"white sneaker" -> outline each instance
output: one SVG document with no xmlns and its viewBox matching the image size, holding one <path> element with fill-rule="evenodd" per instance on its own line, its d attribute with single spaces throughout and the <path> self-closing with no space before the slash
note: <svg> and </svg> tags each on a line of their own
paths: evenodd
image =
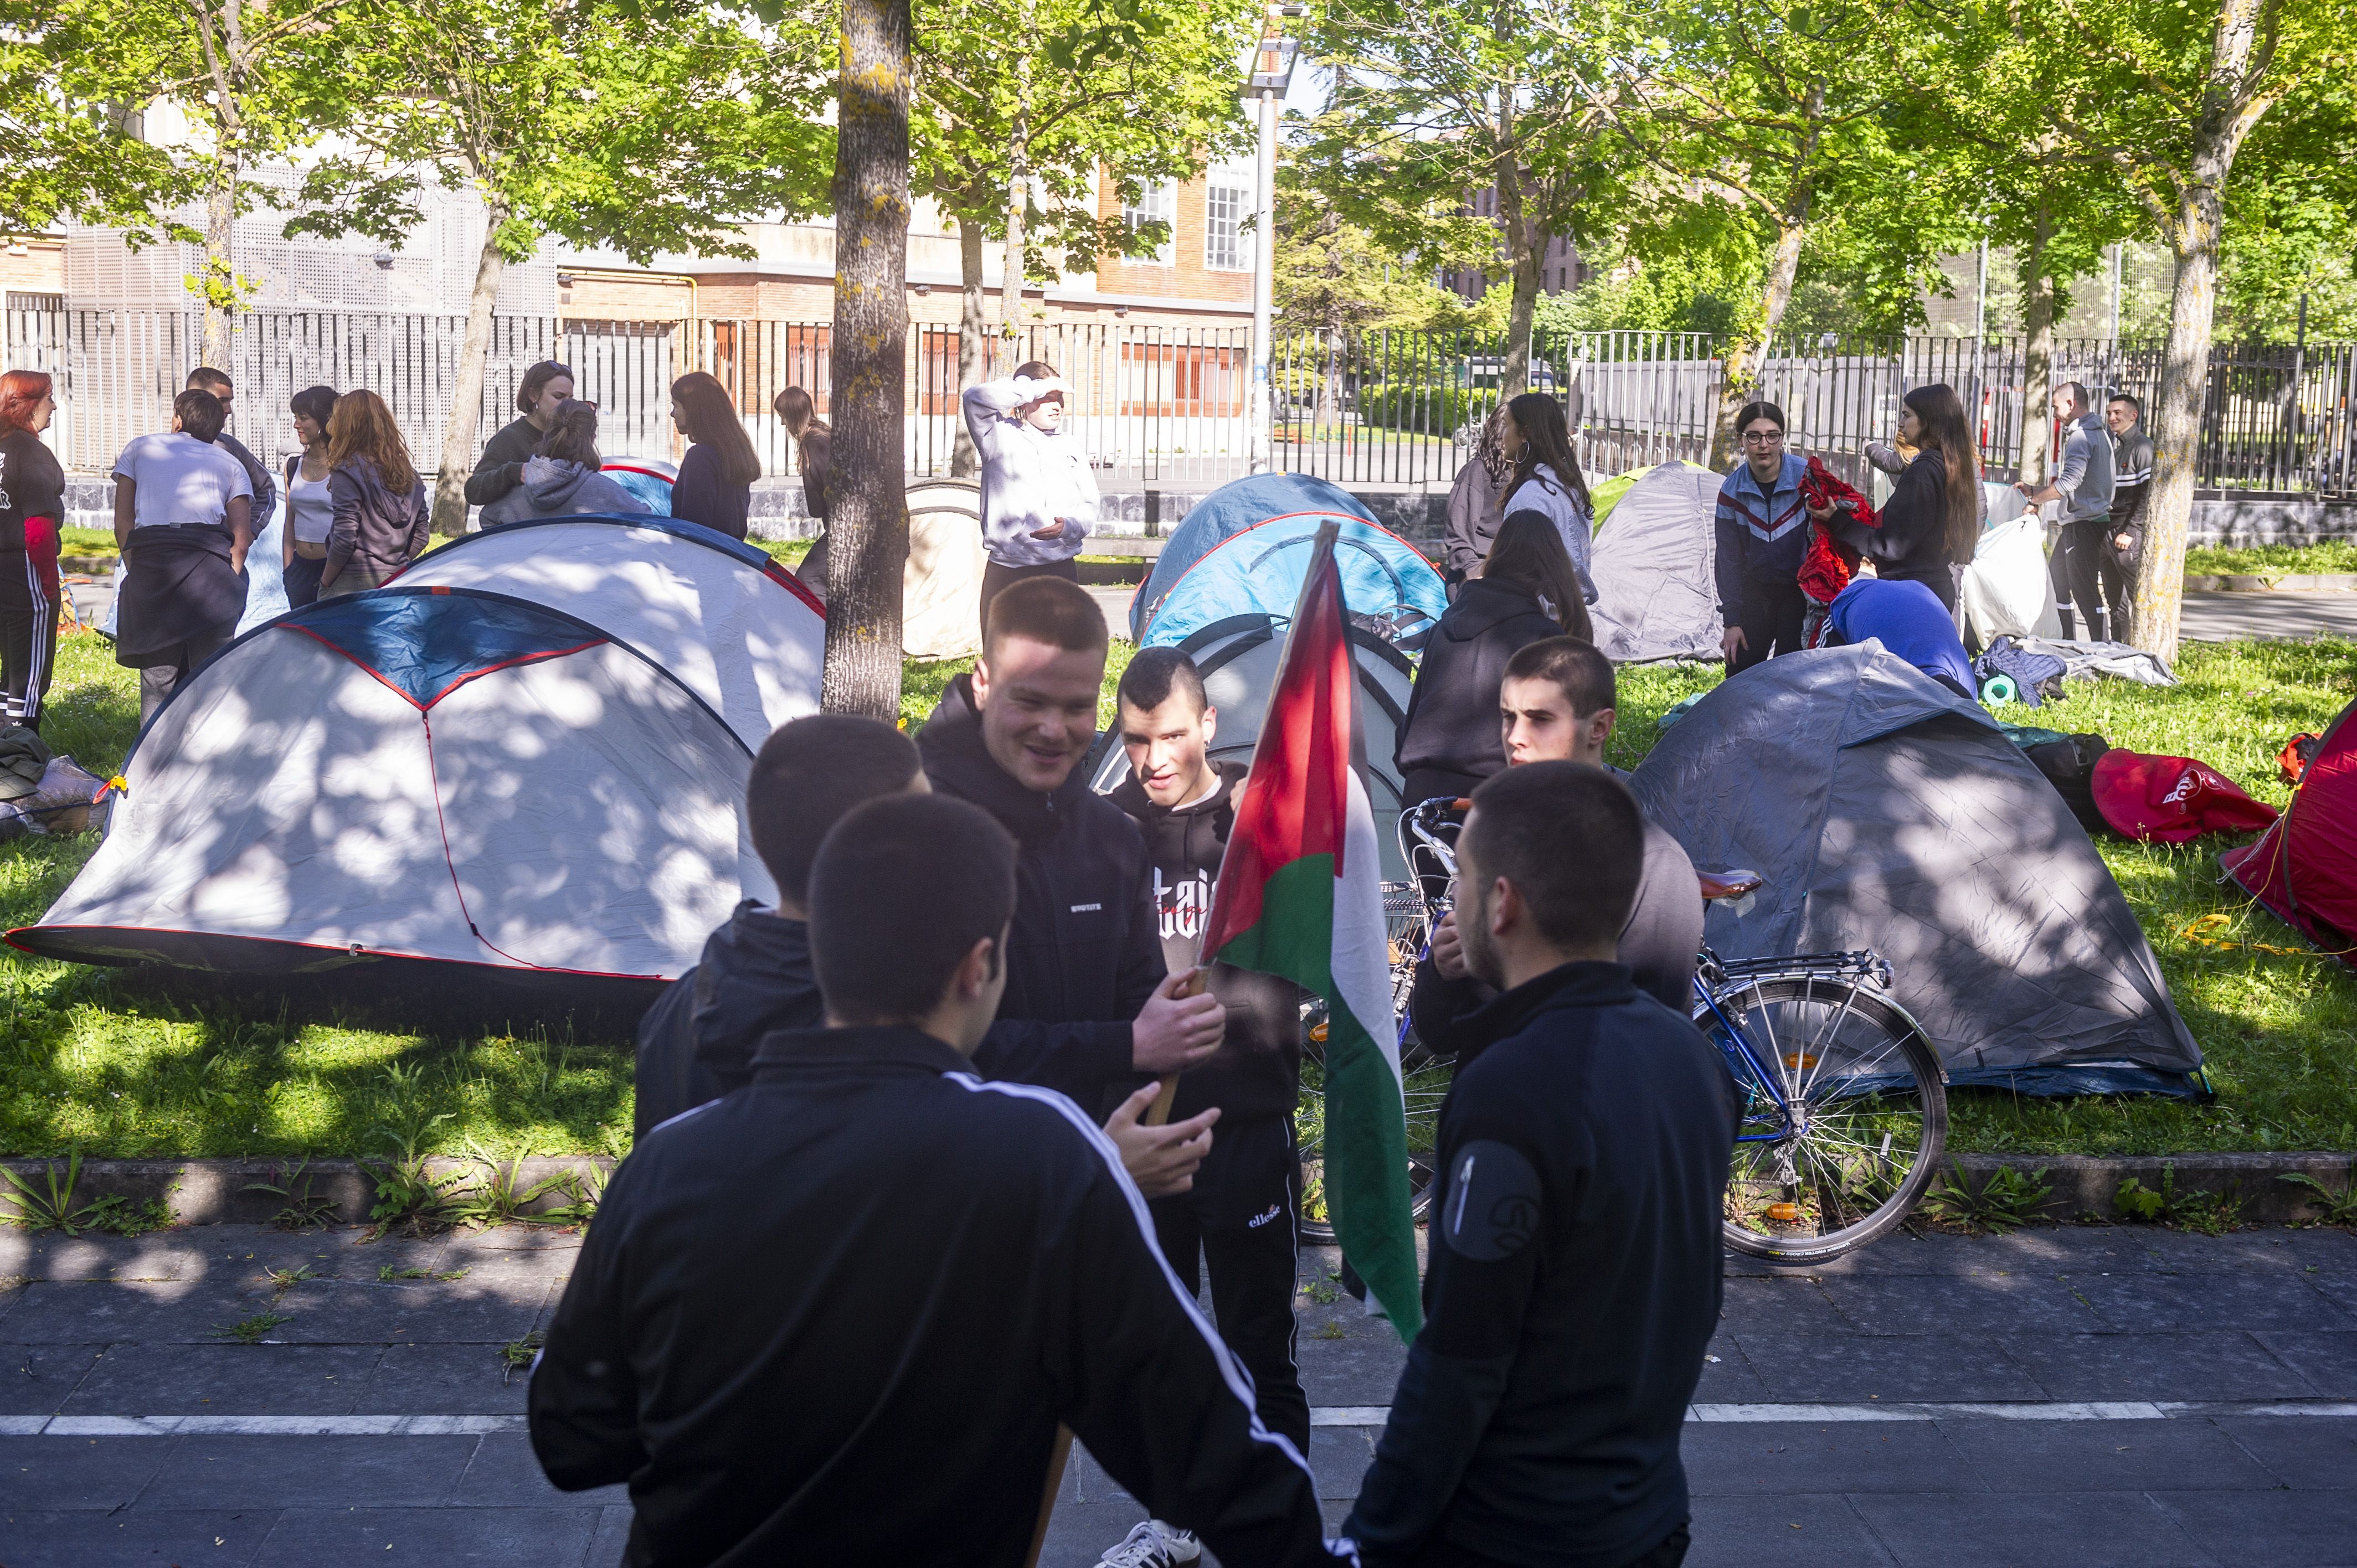
<svg viewBox="0 0 2357 1568">
<path fill-rule="evenodd" d="M 1197 1563 L 1201 1557 L 1201 1544 L 1192 1533 L 1150 1519 L 1135 1527 L 1125 1541 L 1103 1553 L 1099 1568 L 1168 1568 Z"/>
</svg>

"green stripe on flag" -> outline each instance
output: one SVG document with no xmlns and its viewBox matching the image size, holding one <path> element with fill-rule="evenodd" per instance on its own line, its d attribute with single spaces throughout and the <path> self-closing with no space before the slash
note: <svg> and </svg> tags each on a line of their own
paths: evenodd
<svg viewBox="0 0 2357 1568">
<path fill-rule="evenodd" d="M 1403 1090 L 1394 1066 L 1341 997 L 1332 976 L 1336 882 L 1332 854 L 1304 854 L 1272 872 L 1265 881 L 1259 920 L 1225 944 L 1217 956 L 1229 963 L 1281 976 L 1321 996 L 1326 1001 L 1324 1187 L 1337 1240 L 1404 1339 L 1412 1339 L 1420 1326 L 1420 1293 L 1408 1182 Z"/>
</svg>

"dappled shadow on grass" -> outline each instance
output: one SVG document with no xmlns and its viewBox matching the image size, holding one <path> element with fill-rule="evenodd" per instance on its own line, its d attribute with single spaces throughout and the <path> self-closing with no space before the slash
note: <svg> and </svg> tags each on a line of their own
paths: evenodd
<svg viewBox="0 0 2357 1568">
<path fill-rule="evenodd" d="M 624 1153 L 632 1116 L 632 1053 L 626 1022 L 615 1017 L 519 1011 L 492 997 L 393 992 L 364 976 L 349 974 L 262 981 L 149 969 L 109 972 L 78 966 L 19 962 L 6 966 L 9 1008 L 0 1026 L 0 1154 L 52 1155 L 75 1146 L 90 1156 L 384 1154 L 400 1142 L 424 1152 L 465 1153 L 472 1143 L 496 1153 Z"/>
</svg>

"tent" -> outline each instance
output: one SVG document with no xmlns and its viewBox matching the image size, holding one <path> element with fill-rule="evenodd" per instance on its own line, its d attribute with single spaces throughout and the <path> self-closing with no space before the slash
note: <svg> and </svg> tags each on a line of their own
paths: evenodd
<svg viewBox="0 0 2357 1568">
<path fill-rule="evenodd" d="M 2229 875 L 2256 900 L 2324 950 L 2357 968 L 2357 704 L 2351 705 L 2323 732 L 2280 819 L 2255 843 L 2223 853 L 2220 862 Z"/>
<path fill-rule="evenodd" d="M 1594 541 L 1590 567 L 1598 599 L 1590 610 L 1596 643 L 1616 664 L 1685 660 L 1717 662 L 1723 659 L 1723 629 L 1714 577 L 1716 499 L 1721 478 L 1708 470 L 1674 461 L 1649 469 L 1617 500 Z"/>
<path fill-rule="evenodd" d="M 607 459 L 601 465 L 601 472 L 649 508 L 651 514 L 671 516 L 673 489 L 678 473 L 675 466 L 668 461 L 625 456 Z"/>
<path fill-rule="evenodd" d="M 742 806 L 752 751 L 677 672 L 586 618 L 515 597 L 465 589 L 399 585 L 316 603 L 240 639 L 182 682 L 135 743 L 104 842 L 40 924 L 9 933 L 15 947 L 44 957 L 103 963 L 156 960 L 205 970 L 284 974 L 370 962 L 417 964 L 420 982 L 438 985 L 492 976 L 572 1002 L 602 989 L 648 990 L 694 963 L 706 937 L 741 898 L 776 896 L 750 844 Z"/>
<path fill-rule="evenodd" d="M 1222 487 L 1195 505 L 1170 536 L 1147 579 L 1131 599 L 1131 637 L 1141 646 L 1179 643 L 1194 632 L 1232 615 L 1256 613 L 1289 618 L 1318 528 L 1329 520 L 1343 525 L 1337 553 L 1347 605 L 1356 614 L 1393 617 L 1410 634 L 1437 621 L 1447 607 L 1446 585 L 1415 546 L 1381 527 L 1355 497 L 1327 481 L 1298 474 L 1254 475 Z"/>
<path fill-rule="evenodd" d="M 931 660 L 962 658 L 980 650 L 979 588 L 987 560 L 982 545 L 979 483 L 965 479 L 922 478 L 909 482 L 904 502 L 909 526 L 909 553 L 903 578 L 903 651 L 909 657 Z"/>
<path fill-rule="evenodd" d="M 1723 958 L 1871 949 L 1893 963 L 1895 995 L 1923 1025 L 1955 1083 L 2006 1086 L 2026 1093 L 2193 1091 L 2202 1055 L 2175 1010 L 2149 944 L 2088 836 L 2051 786 L 1977 705 L 1955 696 L 1872 641 L 1775 658 L 1723 682 L 1663 736 L 1630 781 L 1641 807 L 1706 870 L 1756 869 L 1767 881 L 1746 911 L 1713 905 L 1705 938 Z"/>
<path fill-rule="evenodd" d="M 692 522 L 643 515 L 577 515 L 522 521 L 462 536 L 423 555 L 393 580 L 404 586 L 466 587 L 510 596 L 576 615 L 660 664 L 724 719 L 752 751 L 780 724 L 817 711 L 824 639 L 824 611 L 810 590 L 763 551 Z"/>
<path fill-rule="evenodd" d="M 1203 678 L 1210 704 L 1218 711 L 1217 731 L 1209 755 L 1240 768 L 1249 765 L 1278 672 L 1286 622 L 1256 613 L 1231 618 L 1200 629 L 1176 645 L 1193 659 Z M 1358 682 L 1354 710 L 1366 761 L 1361 772 L 1383 844 L 1383 877 L 1402 882 L 1408 875 L 1391 830 L 1402 809 L 1403 781 L 1392 760 L 1412 687 L 1415 667 L 1396 647 L 1372 632 L 1353 627 L 1350 634 Z M 1092 772 L 1092 787 L 1109 793 L 1131 777 L 1117 729 L 1109 729 L 1100 737 Z"/>
</svg>

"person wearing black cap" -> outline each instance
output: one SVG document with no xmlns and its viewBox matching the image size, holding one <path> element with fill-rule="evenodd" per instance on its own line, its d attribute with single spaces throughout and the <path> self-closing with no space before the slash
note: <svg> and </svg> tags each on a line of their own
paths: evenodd
<svg viewBox="0 0 2357 1568">
<path fill-rule="evenodd" d="M 628 1484 L 634 1510 L 624 1561 L 652 1564 L 887 1563 L 1013 1568 L 1028 1561 L 1059 1423 L 1068 1426 L 1117 1482 L 1159 1513 L 1200 1530 L 1226 1562 L 1295 1566 L 1350 1559 L 1326 1542 L 1315 1485 L 1302 1453 L 1255 1413 L 1250 1383 L 1160 1261 L 1142 1199 L 1098 1129 L 1060 1094 L 980 1079 L 971 1061 L 1011 976 L 1017 848 L 986 813 L 960 800 L 901 794 L 863 804 L 828 833 L 810 874 L 813 950 L 826 1026 L 767 1036 L 748 1087 L 655 1130 L 615 1172 L 532 1372 L 528 1423 L 536 1457 L 560 1489 Z"/>
<path fill-rule="evenodd" d="M 1460 1054 L 1440 1121 L 1422 1330 L 1412 1345 L 1383 1436 L 1343 1531 L 1371 1568 L 1467 1568 L 1548 1563 L 1580 1568 L 1675 1568 L 1687 1548 L 1688 1494 L 1679 1452 L 1681 1428 L 1721 1305 L 1721 1210 L 1735 1127 L 1724 1069 L 1690 1023 L 1639 992 L 1613 954 L 1638 884 L 1643 823 L 1627 789 L 1600 768 L 1544 761 L 1497 775 L 1479 788 L 1458 846 L 1459 918 L 1470 968 L 1502 992 L 1459 1031 Z"/>
</svg>

